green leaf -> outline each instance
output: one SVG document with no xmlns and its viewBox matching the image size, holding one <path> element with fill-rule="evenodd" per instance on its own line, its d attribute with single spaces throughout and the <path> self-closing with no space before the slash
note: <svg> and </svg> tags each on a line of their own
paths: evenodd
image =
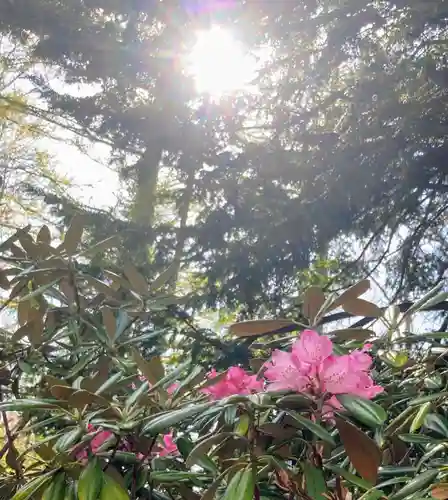
<svg viewBox="0 0 448 500">
<path fill-rule="evenodd" d="M 239 471 L 234 474 L 226 489 L 225 493 L 222 497 L 222 500 L 253 500 L 255 488 L 255 479 L 254 472 L 251 468 L 247 468 Z"/>
<path fill-rule="evenodd" d="M 112 376 L 98 388 L 95 392 L 95 394 L 100 394 L 106 391 L 110 388 L 115 384 L 120 382 L 124 375 L 120 372 L 118 372 Z"/>
<path fill-rule="evenodd" d="M 57 400 L 43 399 L 31 399 L 33 400 L 24 399 L 12 400 L 14 401 L 5 402 L 0 404 L 0 411 L 20 411 L 33 409 L 34 410 L 57 408 L 60 407 L 61 401 Z"/>
<path fill-rule="evenodd" d="M 394 476 L 413 475 L 418 471 L 418 467 L 406 466 L 384 466 L 380 467 L 378 473 L 380 477 L 389 476 Z"/>
<path fill-rule="evenodd" d="M 329 432 L 319 425 L 306 418 L 305 418 L 298 414 L 292 411 L 287 411 L 287 413 L 302 426 L 309 430 L 318 437 L 324 441 L 336 447 L 336 442 Z"/>
<path fill-rule="evenodd" d="M 210 403 L 198 404 L 170 412 L 162 415 L 151 420 L 143 427 L 142 432 L 144 434 L 156 435 L 165 430 L 193 416 L 194 416 L 211 407 L 215 403 L 211 402 Z"/>
<path fill-rule="evenodd" d="M 102 488 L 104 474 L 97 458 L 94 458 L 81 473 L 78 483 L 78 496 L 79 500 L 97 500 Z"/>
<path fill-rule="evenodd" d="M 36 289 L 30 293 L 26 295 L 21 297 L 18 302 L 26 302 L 26 301 L 41 295 L 46 291 L 51 288 L 61 280 L 61 277 L 57 279 Z"/>
<path fill-rule="evenodd" d="M 201 475 L 192 472 L 172 471 L 155 471 L 150 474 L 150 479 L 153 481 L 161 484 L 168 483 L 184 481 L 190 481 L 199 477 L 201 477 Z"/>
<path fill-rule="evenodd" d="M 121 336 L 131 324 L 132 320 L 129 316 L 126 311 L 120 309 L 118 312 L 116 321 L 116 325 L 115 340 L 118 340 Z"/>
<path fill-rule="evenodd" d="M 194 444 L 190 440 L 185 437 L 180 437 L 175 441 L 179 451 L 185 460 L 186 460 L 194 449 Z M 204 469 L 214 473 L 218 471 L 217 467 L 213 461 L 205 454 L 201 455 L 198 452 L 195 456 L 195 463 Z"/>
<path fill-rule="evenodd" d="M 243 413 L 239 418 L 236 424 L 234 429 L 235 433 L 241 436 L 245 436 L 247 433 L 249 428 L 250 422 L 250 418 L 248 414 L 247 413 Z"/>
<path fill-rule="evenodd" d="M 44 474 L 40 476 L 28 483 L 15 494 L 12 500 L 27 500 L 31 499 L 34 494 L 42 487 L 48 483 L 56 472 L 55 470 L 48 473 Z"/>
<path fill-rule="evenodd" d="M 414 313 L 425 307 L 430 301 L 436 297 L 445 285 L 443 281 L 437 285 L 432 289 L 425 295 L 420 299 L 413 304 L 403 315 L 403 319 L 408 316 Z"/>
<path fill-rule="evenodd" d="M 325 467 L 326 468 L 340 476 L 356 486 L 357 486 L 365 491 L 371 490 L 374 486 L 373 484 L 351 473 L 340 467 L 329 464 L 326 464 Z M 378 492 L 382 494 L 378 498 L 384 495 L 382 492 Z"/>
<path fill-rule="evenodd" d="M 83 430 L 79 427 L 77 427 L 67 432 L 62 436 L 58 439 L 54 446 L 55 451 L 59 452 L 63 452 L 70 448 L 73 444 L 77 442 L 79 438 L 83 435 Z"/>
<path fill-rule="evenodd" d="M 133 391 L 130 396 L 126 399 L 126 403 L 125 404 L 126 408 L 130 408 L 134 403 L 138 402 L 142 395 L 147 394 L 149 390 L 150 384 L 146 381 L 142 383 L 138 389 Z"/>
<path fill-rule="evenodd" d="M 306 484 L 306 491 L 309 497 L 315 500 L 327 500 L 328 496 L 324 495 L 328 492 L 325 480 L 322 470 L 315 467 L 309 462 L 302 462 L 301 466 L 304 473 Z"/>
<path fill-rule="evenodd" d="M 199 464 L 199 460 L 203 457 L 208 455 L 210 450 L 212 446 L 220 444 L 223 441 L 229 438 L 236 438 L 241 439 L 241 437 L 234 434 L 230 432 L 220 432 L 222 433 L 215 434 L 199 441 L 190 451 L 188 456 L 186 460 L 186 465 L 190 467 L 196 464 L 200 465 Z"/>
<path fill-rule="evenodd" d="M 422 434 L 399 434 L 399 439 L 407 443 L 418 444 L 428 444 L 430 443 L 435 444 L 441 442 L 441 440 L 438 440 L 426 435 Z"/>
<path fill-rule="evenodd" d="M 411 406 L 417 406 L 424 403 L 437 400 L 437 399 L 442 398 L 447 398 L 448 396 L 448 392 L 438 392 L 440 393 L 431 394 L 424 396 L 418 397 L 410 401 L 409 401 L 408 405 Z"/>
<path fill-rule="evenodd" d="M 413 433 L 419 430 L 422 426 L 426 418 L 426 417 L 431 410 L 432 406 L 432 402 L 428 402 L 421 405 L 418 411 L 411 424 L 410 429 L 410 433 Z"/>
<path fill-rule="evenodd" d="M 344 407 L 347 410 L 356 418 L 361 422 L 368 426 L 373 428 L 381 426 L 387 420 L 387 412 L 379 405 L 369 400 L 355 396 L 346 394 L 336 396 L 339 401 Z"/>
<path fill-rule="evenodd" d="M 425 421 L 424 425 L 428 428 L 445 437 L 448 437 L 448 426 L 445 419 L 443 419 L 440 415 L 432 413 L 432 414 L 427 415 Z"/>
<path fill-rule="evenodd" d="M 396 493 L 388 497 L 391 500 L 402 500 L 417 492 L 422 490 L 431 484 L 436 478 L 438 474 L 438 470 L 427 470 L 417 476 Z"/>
</svg>

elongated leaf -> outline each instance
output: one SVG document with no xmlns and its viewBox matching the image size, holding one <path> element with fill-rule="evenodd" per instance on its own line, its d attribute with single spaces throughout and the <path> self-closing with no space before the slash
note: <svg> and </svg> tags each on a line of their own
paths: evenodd
<svg viewBox="0 0 448 500">
<path fill-rule="evenodd" d="M 367 481 L 357 476 L 338 466 L 333 465 L 329 464 L 325 464 L 325 468 L 329 470 L 342 477 L 351 483 L 357 486 L 363 490 L 368 491 L 372 489 L 374 485 Z M 377 492 L 381 494 L 377 497 L 380 498 L 384 495 L 382 492 Z"/>
<path fill-rule="evenodd" d="M 0 411 L 20 411 L 32 409 L 34 410 L 45 409 L 57 408 L 60 406 L 60 402 L 56 400 L 32 399 L 33 400 L 23 399 L 19 399 L 8 402 L 0 403 Z"/>
<path fill-rule="evenodd" d="M 200 441 L 190 452 L 186 461 L 186 465 L 190 467 L 197 463 L 200 458 L 207 455 L 212 446 L 217 445 L 229 438 L 233 438 L 242 439 L 233 433 L 229 432 L 223 432 L 218 434 L 214 435 Z"/>
<path fill-rule="evenodd" d="M 337 398 L 344 407 L 347 410 L 361 422 L 368 426 L 375 428 L 382 425 L 387 420 L 387 415 L 384 409 L 379 405 L 369 400 L 355 396 L 345 394 L 337 395 Z"/>
<path fill-rule="evenodd" d="M 448 396 L 448 392 L 438 392 L 440 393 L 431 394 L 424 396 L 419 397 L 409 401 L 408 405 L 411 406 L 415 406 L 420 405 L 427 402 L 434 401 L 435 401 L 441 398 L 447 398 Z"/>
<path fill-rule="evenodd" d="M 173 471 L 155 471 L 151 473 L 151 480 L 160 484 L 165 484 L 182 481 L 190 481 L 198 477 L 198 474 L 193 472 Z"/>
<path fill-rule="evenodd" d="M 134 291 L 141 295 L 148 295 L 148 284 L 143 276 L 131 263 L 127 262 L 124 266 L 124 273 L 126 277 L 129 281 Z"/>
<path fill-rule="evenodd" d="M 111 308 L 106 306 L 101 309 L 103 323 L 109 338 L 112 343 L 115 340 L 116 328 L 116 320 L 113 312 Z"/>
<path fill-rule="evenodd" d="M 415 493 L 424 489 L 428 486 L 434 481 L 438 474 L 438 470 L 427 470 L 417 476 L 409 482 L 401 489 L 393 495 L 389 496 L 389 500 L 402 500 L 406 498 Z"/>
<path fill-rule="evenodd" d="M 84 406 L 93 404 L 102 407 L 109 407 L 110 403 L 106 399 L 101 396 L 97 394 L 92 393 L 85 390 L 78 390 L 70 396 L 68 400 L 68 404 L 72 407 L 79 408 L 83 408 Z"/>
<path fill-rule="evenodd" d="M 201 455 L 196 452 L 196 456 L 194 462 L 205 470 L 212 472 L 214 474 L 219 470 L 215 464 L 207 454 L 203 454 Z M 180 437 L 176 440 L 176 444 L 180 452 L 185 460 L 190 456 L 195 447 L 191 441 L 185 437 Z"/>
<path fill-rule="evenodd" d="M 425 427 L 434 431 L 444 437 L 448 437 L 448 425 L 445 419 L 439 415 L 434 413 L 426 416 L 425 423 L 424 422 Z"/>
<path fill-rule="evenodd" d="M 65 385 L 53 385 L 50 389 L 51 394 L 56 398 L 62 400 L 68 400 L 68 399 L 76 390 L 75 388 L 69 387 Z"/>
<path fill-rule="evenodd" d="M 12 500 L 30 500 L 37 491 L 45 485 L 50 482 L 51 478 L 57 471 L 52 471 L 45 474 L 41 475 L 35 479 L 28 483 L 22 488 L 13 496 Z"/>
<path fill-rule="evenodd" d="M 363 432 L 351 424 L 340 418 L 336 418 L 336 425 L 345 449 L 352 464 L 361 477 L 373 484 L 377 483 L 378 469 L 381 463 L 381 453 L 375 442 Z"/>
<path fill-rule="evenodd" d="M 302 462 L 301 466 L 304 473 L 306 490 L 308 496 L 314 500 L 327 500 L 328 496 L 325 494 L 328 492 L 324 476 L 322 470 L 315 467 L 309 462 Z"/>
<path fill-rule="evenodd" d="M 431 410 L 432 406 L 432 402 L 426 402 L 428 403 L 423 403 L 420 407 L 411 424 L 410 429 L 410 433 L 413 433 L 419 430 L 422 426 L 426 418 L 426 417 Z"/>
<path fill-rule="evenodd" d="M 278 319 L 274 320 L 254 320 L 241 322 L 230 325 L 229 329 L 229 333 L 236 336 L 241 337 L 260 336 L 268 334 L 272 334 L 281 329 L 287 327 L 294 327 L 295 323 L 286 319 Z M 299 329 L 298 324 L 296 329 Z"/>
<path fill-rule="evenodd" d="M 313 324 L 316 317 L 325 301 L 325 295 L 320 287 L 314 286 L 310 286 L 306 291 L 304 295 L 303 302 L 302 311 L 305 317 L 309 319 L 311 324 Z"/>
<path fill-rule="evenodd" d="M 334 336 L 336 340 L 348 341 L 353 340 L 360 341 L 364 341 L 370 338 L 375 337 L 376 333 L 371 330 L 367 329 L 353 328 L 349 328 L 343 329 L 333 331 L 328 334 Z"/>
<path fill-rule="evenodd" d="M 73 218 L 67 231 L 65 235 L 62 247 L 66 250 L 67 254 L 71 255 L 75 254 L 79 244 L 80 244 L 82 238 L 84 227 L 84 217 L 77 214 Z"/>
<path fill-rule="evenodd" d="M 379 307 L 372 303 L 361 299 L 357 298 L 345 302 L 342 306 L 343 310 L 347 312 L 356 316 L 360 316 L 378 318 L 383 316 L 383 311 Z"/>
<path fill-rule="evenodd" d="M 370 280 L 365 279 L 352 286 L 346 290 L 337 298 L 333 302 L 329 307 L 328 310 L 333 310 L 351 300 L 355 299 L 359 297 L 365 293 L 370 289 Z"/>
<path fill-rule="evenodd" d="M 156 435 L 163 431 L 168 429 L 173 426 L 198 414 L 211 407 L 215 403 L 203 403 L 173 411 L 162 415 L 151 420 L 143 427 L 142 432 L 144 434 Z"/>
<path fill-rule="evenodd" d="M 425 307 L 427 303 L 440 293 L 445 285 L 446 284 L 442 281 L 421 298 L 417 301 L 404 313 L 403 318 L 413 314 L 414 313 Z"/>
<path fill-rule="evenodd" d="M 255 481 L 254 472 L 251 468 L 246 468 L 235 473 L 228 485 L 224 494 L 221 500 L 252 500 L 254 496 L 255 485 Z"/>
<path fill-rule="evenodd" d="M 399 434 L 399 439 L 407 443 L 418 444 L 422 444 L 422 445 L 431 443 L 435 444 L 441 442 L 441 440 L 436 439 L 430 436 L 422 434 Z"/>
<path fill-rule="evenodd" d="M 324 441 L 334 446 L 336 445 L 335 441 L 329 432 L 319 425 L 306 418 L 303 417 L 297 413 L 291 411 L 287 411 L 288 414 L 302 426 L 309 430 L 318 437 Z"/>
</svg>

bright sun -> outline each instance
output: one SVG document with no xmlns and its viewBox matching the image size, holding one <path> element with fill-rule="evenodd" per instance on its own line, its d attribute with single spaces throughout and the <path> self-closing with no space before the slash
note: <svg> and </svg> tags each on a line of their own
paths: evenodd
<svg viewBox="0 0 448 500">
<path fill-rule="evenodd" d="M 254 76 L 255 70 L 255 61 L 244 53 L 243 49 L 232 37 L 230 33 L 218 27 L 214 27 L 206 31 L 202 31 L 197 34 L 197 41 L 188 59 L 188 66 L 195 79 L 198 92 L 207 93 L 214 97 L 219 97 L 227 93 L 244 88 Z"/>
</svg>

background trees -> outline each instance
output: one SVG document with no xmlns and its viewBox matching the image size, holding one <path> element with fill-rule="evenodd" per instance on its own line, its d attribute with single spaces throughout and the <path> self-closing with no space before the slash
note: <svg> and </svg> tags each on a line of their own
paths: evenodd
<svg viewBox="0 0 448 500">
<path fill-rule="evenodd" d="M 2 6 L 3 29 L 12 36 L 33 41 L 33 57 L 52 68 L 51 77 L 33 76 L 33 83 L 48 107 L 39 113 L 60 120 L 86 137 L 109 144 L 125 193 L 120 220 L 92 213 L 92 229 L 100 238 L 118 229 L 126 250 L 143 266 L 163 266 L 175 259 L 197 274 L 210 304 L 246 304 L 253 313 L 262 304 L 279 308 L 280 296 L 296 285 L 296 272 L 309 266 L 318 254 L 337 256 L 354 273 L 370 271 L 386 261 L 389 269 L 387 287 L 403 296 L 439 282 L 445 270 L 443 221 L 446 210 L 446 173 L 442 160 L 445 144 L 445 57 L 446 14 L 444 3 L 345 2 L 343 6 L 327 2 L 306 2 L 298 6 L 286 1 L 272 3 L 246 2 L 228 7 L 199 8 L 192 2 L 149 5 L 97 1 L 64 3 L 43 0 Z M 259 59 L 259 72 L 253 83 L 257 93 L 243 89 L 217 101 L 196 91 L 193 79 L 185 69 L 185 59 L 194 44 L 194 32 L 218 23 L 234 32 Z M 56 77 L 68 85 L 83 84 L 83 93 L 68 93 L 68 86 L 55 85 Z M 153 260 L 147 259 L 148 246 Z"/>
</svg>

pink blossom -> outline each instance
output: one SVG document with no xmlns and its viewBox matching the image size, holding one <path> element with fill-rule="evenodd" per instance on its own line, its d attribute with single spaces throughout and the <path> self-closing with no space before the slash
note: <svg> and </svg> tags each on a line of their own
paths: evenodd
<svg viewBox="0 0 448 500">
<path fill-rule="evenodd" d="M 96 454 L 103 444 L 114 435 L 111 431 L 101 431 L 95 435 L 89 444 L 91 450 L 93 454 Z M 76 453 L 76 459 L 81 461 L 88 458 L 88 453 L 87 448 L 82 449 Z M 126 451 L 129 446 L 128 442 L 122 442 L 118 448 L 122 451 Z M 94 425 L 88 424 L 87 429 L 89 433 L 97 432 Z"/>
<path fill-rule="evenodd" d="M 92 439 L 90 444 L 93 454 L 97 453 L 98 449 L 109 439 L 113 436 L 113 433 L 109 431 L 101 431 Z"/>
<path fill-rule="evenodd" d="M 294 343 L 292 350 L 294 354 L 300 362 L 306 365 L 319 365 L 332 354 L 333 349 L 332 342 L 328 337 L 322 336 L 312 330 L 306 330 L 301 334 L 299 342 Z"/>
<path fill-rule="evenodd" d="M 168 433 L 170 434 L 165 434 L 162 439 L 162 443 L 163 443 L 158 452 L 158 455 L 162 457 L 178 453 L 178 450 L 176 444 L 174 443 L 172 433 Z"/>
<path fill-rule="evenodd" d="M 213 399 L 219 399 L 233 395 L 248 395 L 252 393 L 263 391 L 263 380 L 257 380 L 257 375 L 250 375 L 242 368 L 234 366 L 234 367 L 229 368 L 224 378 L 218 381 L 213 385 L 202 390 L 202 392 L 209 395 Z M 207 377 L 212 379 L 218 376 L 217 372 L 213 369 Z"/>
<path fill-rule="evenodd" d="M 177 388 L 178 388 L 180 384 L 178 383 L 174 383 L 167 387 L 167 393 L 170 395 L 172 395 Z"/>
<path fill-rule="evenodd" d="M 305 389 L 309 382 L 307 374 L 309 370 L 309 367 L 300 362 L 295 352 L 289 353 L 278 350 L 274 350 L 271 359 L 271 363 L 266 365 L 266 369 L 264 374 L 267 379 L 272 381 L 268 388 L 273 391 L 287 389 L 293 390 L 300 392 Z"/>
<path fill-rule="evenodd" d="M 274 351 L 271 360 L 266 364 L 265 376 L 270 382 L 269 386 L 270 390 L 291 390 L 305 393 L 315 398 L 324 398 L 323 414 L 327 413 L 331 417 L 333 409 L 340 409 L 341 405 L 334 396 L 338 394 L 352 394 L 371 399 L 383 391 L 382 387 L 375 385 L 368 372 L 372 363 L 372 359 L 365 351 L 372 346 L 366 345 L 362 350 L 356 350 L 349 354 L 340 356 L 332 353 L 333 347 L 330 339 L 310 330 L 305 330 L 299 338 L 294 342 L 291 352 Z"/>
</svg>

